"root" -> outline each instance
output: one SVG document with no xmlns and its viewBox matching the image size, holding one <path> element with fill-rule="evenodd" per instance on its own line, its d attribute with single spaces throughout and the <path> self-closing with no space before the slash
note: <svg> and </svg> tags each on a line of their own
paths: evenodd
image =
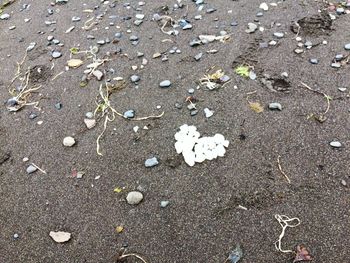
<svg viewBox="0 0 350 263">
<path fill-rule="evenodd" d="M 291 182 L 289 178 L 286 174 L 282 169 L 280 161 L 280 157 L 282 156 L 278 156 L 277 158 L 277 162 L 278 168 L 281 173 L 286 179 L 289 184 L 291 183 Z"/>
<path fill-rule="evenodd" d="M 286 229 L 289 227 L 292 228 L 299 226 L 301 222 L 299 218 L 289 218 L 288 216 L 284 215 L 280 215 L 276 214 L 274 218 L 278 221 L 282 228 L 282 231 L 277 241 L 275 242 L 275 246 L 277 250 L 283 253 L 295 253 L 294 251 L 290 250 L 283 250 L 282 247 L 282 238 L 284 237 Z M 296 221 L 295 225 L 291 222 Z"/>
</svg>

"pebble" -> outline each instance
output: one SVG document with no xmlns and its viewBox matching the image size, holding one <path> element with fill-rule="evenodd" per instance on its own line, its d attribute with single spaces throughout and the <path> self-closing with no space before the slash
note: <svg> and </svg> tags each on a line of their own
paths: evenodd
<svg viewBox="0 0 350 263">
<path fill-rule="evenodd" d="M 165 80 L 161 82 L 160 82 L 159 86 L 163 88 L 166 88 L 171 86 L 171 81 L 169 80 Z"/>
<path fill-rule="evenodd" d="M 300 54 L 304 52 L 304 50 L 302 49 L 296 48 L 298 49 L 296 49 L 293 51 L 297 54 Z"/>
<path fill-rule="evenodd" d="M 75 143 L 75 139 L 73 137 L 67 136 L 69 137 L 65 137 L 63 140 L 63 145 L 67 147 L 72 147 Z"/>
<path fill-rule="evenodd" d="M 135 15 L 136 19 L 142 20 L 143 18 L 144 20 L 145 15 L 143 14 L 137 14 Z"/>
<path fill-rule="evenodd" d="M 344 87 L 343 87 L 339 87 L 338 90 L 342 92 L 344 92 L 348 89 Z"/>
<path fill-rule="evenodd" d="M 273 35 L 278 38 L 283 38 L 284 37 L 284 33 L 279 32 L 275 32 Z"/>
<path fill-rule="evenodd" d="M 277 110 L 281 111 L 282 109 L 282 105 L 279 103 L 273 102 L 275 103 L 270 103 L 269 105 L 269 109 L 272 110 Z"/>
<path fill-rule="evenodd" d="M 330 142 L 330 145 L 335 148 L 339 148 L 343 146 L 342 145 L 339 141 L 334 141 Z"/>
<path fill-rule="evenodd" d="M 193 94 L 195 91 L 195 89 L 194 88 L 190 88 L 188 91 L 189 94 Z"/>
<path fill-rule="evenodd" d="M 27 173 L 29 174 L 33 173 L 38 170 L 35 166 L 31 165 L 29 165 L 26 170 Z"/>
<path fill-rule="evenodd" d="M 212 117 L 213 115 L 215 113 L 208 108 L 205 108 L 204 111 L 205 117 L 208 118 Z"/>
<path fill-rule="evenodd" d="M 102 79 L 103 75 L 103 73 L 99 70 L 94 70 L 92 73 L 97 79 L 98 80 L 100 81 Z"/>
<path fill-rule="evenodd" d="M 94 116 L 93 112 L 87 112 L 85 115 L 86 118 L 92 119 Z"/>
<path fill-rule="evenodd" d="M 347 186 L 347 184 L 345 180 L 343 179 L 342 178 L 341 183 L 343 186 Z"/>
<path fill-rule="evenodd" d="M 132 205 L 136 205 L 140 203 L 143 199 L 143 194 L 141 192 L 135 191 L 131 191 L 133 192 L 129 192 L 126 198 L 128 204 Z"/>
<path fill-rule="evenodd" d="M 349 43 L 344 46 L 345 50 L 350 50 L 350 43 Z"/>
<path fill-rule="evenodd" d="M 130 78 L 130 80 L 134 83 L 140 81 L 140 77 L 137 75 L 132 75 Z"/>
<path fill-rule="evenodd" d="M 344 57 L 344 55 L 342 54 L 338 54 L 335 56 L 335 60 L 337 61 L 341 61 Z"/>
<path fill-rule="evenodd" d="M 158 159 L 155 157 L 148 159 L 145 161 L 145 167 L 149 167 L 147 168 L 153 167 L 159 164 Z"/>
<path fill-rule="evenodd" d="M 88 119 L 84 119 L 84 122 L 86 126 L 88 129 L 93 129 L 91 128 L 95 127 L 96 123 L 96 120 L 94 119 L 86 118 Z"/>
<path fill-rule="evenodd" d="M 268 11 L 269 7 L 268 7 L 267 3 L 264 2 L 260 4 L 259 8 L 265 11 Z"/>
<path fill-rule="evenodd" d="M 135 117 L 135 111 L 133 110 L 129 110 L 123 113 L 123 117 L 127 119 L 130 119 Z"/>
<path fill-rule="evenodd" d="M 36 43 L 35 42 L 31 42 L 27 48 L 26 50 L 29 51 L 33 50 L 36 45 Z"/>
<path fill-rule="evenodd" d="M 2 20 L 6 20 L 10 18 L 10 14 L 5 13 L 1 15 L 0 16 L 1 21 Z"/>
<path fill-rule="evenodd" d="M 81 20 L 81 18 L 79 17 L 74 16 L 73 18 L 72 16 L 72 22 L 77 22 Z"/>
<path fill-rule="evenodd" d="M 181 103 L 177 102 L 176 101 L 175 106 L 177 109 L 182 109 L 182 107 L 183 107 Z"/>
<path fill-rule="evenodd" d="M 168 206 L 170 202 L 168 201 L 164 201 L 164 200 L 160 202 L 161 209 L 162 208 L 164 208 Z"/>
<path fill-rule="evenodd" d="M 340 68 L 341 66 L 341 64 L 337 62 L 335 63 L 333 63 L 332 62 L 331 67 L 336 68 Z"/>
<path fill-rule="evenodd" d="M 19 238 L 19 234 L 15 233 L 13 236 L 14 239 L 18 239 Z"/>
<path fill-rule="evenodd" d="M 195 54 L 194 58 L 197 62 L 198 61 L 202 58 L 203 54 L 201 51 L 200 54 L 199 52 L 196 56 Z"/>
<path fill-rule="evenodd" d="M 58 58 L 62 56 L 62 52 L 61 54 L 59 51 L 55 51 L 52 53 L 52 57 L 54 58 Z"/>
<path fill-rule="evenodd" d="M 311 64 L 318 64 L 319 63 L 318 59 L 314 58 L 312 58 L 309 60 Z"/>
<path fill-rule="evenodd" d="M 246 33 L 253 33 L 257 30 L 258 26 L 256 24 L 252 23 L 248 23 L 248 29 L 245 30 Z"/>
<path fill-rule="evenodd" d="M 193 116 L 197 115 L 199 111 L 197 110 L 192 110 L 190 113 L 191 116 Z"/>
</svg>

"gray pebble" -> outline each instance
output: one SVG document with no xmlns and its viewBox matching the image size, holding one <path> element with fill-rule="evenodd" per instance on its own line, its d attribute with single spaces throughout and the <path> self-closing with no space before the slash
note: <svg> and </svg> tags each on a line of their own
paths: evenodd
<svg viewBox="0 0 350 263">
<path fill-rule="evenodd" d="M 159 164 L 158 159 L 155 157 L 148 159 L 145 161 L 145 167 L 149 167 L 147 168 L 153 167 Z"/>
<path fill-rule="evenodd" d="M 195 91 L 196 90 L 192 88 L 191 87 L 188 91 L 189 94 L 193 94 Z"/>
<path fill-rule="evenodd" d="M 1 15 L 0 16 L 1 21 L 2 20 L 6 20 L 10 18 L 10 14 L 5 13 Z"/>
<path fill-rule="evenodd" d="M 161 201 L 160 204 L 161 208 L 164 208 L 168 206 L 170 202 L 168 201 Z"/>
<path fill-rule="evenodd" d="M 72 22 L 77 22 L 81 20 L 81 18 L 79 17 L 74 16 L 73 18 L 72 16 Z"/>
<path fill-rule="evenodd" d="M 194 57 L 196 61 L 199 61 L 202 57 L 203 55 L 202 51 L 200 54 L 199 52 L 196 56 L 195 54 L 195 57 Z"/>
<path fill-rule="evenodd" d="M 284 37 L 284 33 L 280 32 L 275 32 L 273 35 L 278 38 L 283 38 Z"/>
<path fill-rule="evenodd" d="M 339 148 L 343 146 L 342 145 L 339 141 L 334 141 L 330 142 L 330 145 L 335 148 Z"/>
<path fill-rule="evenodd" d="M 309 60 L 311 64 L 318 64 L 319 63 L 318 59 L 314 58 L 312 58 Z"/>
<path fill-rule="evenodd" d="M 350 50 L 350 43 L 349 43 L 344 46 L 345 50 Z"/>
<path fill-rule="evenodd" d="M 52 57 L 54 58 L 58 58 L 62 56 L 62 52 L 61 54 L 59 51 L 55 51 L 52 53 Z"/>
<path fill-rule="evenodd" d="M 130 119 L 135 117 L 135 111 L 133 110 L 129 110 L 125 112 L 124 111 L 123 116 L 125 118 Z"/>
<path fill-rule="evenodd" d="M 169 80 L 165 80 L 161 82 L 160 82 L 159 86 L 163 88 L 166 88 L 171 86 L 171 81 Z"/>
<path fill-rule="evenodd" d="M 344 55 L 342 54 L 338 54 L 335 56 L 335 60 L 337 61 L 341 61 L 344 57 Z"/>
<path fill-rule="evenodd" d="M 333 63 L 332 62 L 331 67 L 336 68 L 340 68 L 341 66 L 341 64 L 337 62 L 335 63 Z"/>
<path fill-rule="evenodd" d="M 128 203 L 128 204 L 132 205 L 136 205 L 140 203 L 143 199 L 143 194 L 141 192 L 135 191 L 131 191 L 133 192 L 129 192 L 126 198 L 126 199 Z"/>
<path fill-rule="evenodd" d="M 277 110 L 281 111 L 282 109 L 282 105 L 279 103 L 273 102 L 275 103 L 270 103 L 269 105 L 269 109 L 272 110 Z"/>
<path fill-rule="evenodd" d="M 132 75 L 130 78 L 130 80 L 134 83 L 140 81 L 140 77 L 137 75 Z"/>
<path fill-rule="evenodd" d="M 85 115 L 86 118 L 91 119 L 95 116 L 94 115 L 92 112 L 87 112 Z"/>
<path fill-rule="evenodd" d="M 178 109 L 182 109 L 182 107 L 183 107 L 181 103 L 176 102 L 175 105 L 176 108 Z"/>
<path fill-rule="evenodd" d="M 35 166 L 31 165 L 29 165 L 26 170 L 27 173 L 29 174 L 33 173 L 38 170 Z"/>
<path fill-rule="evenodd" d="M 198 114 L 198 110 L 192 110 L 190 113 L 191 116 L 194 116 Z"/>
</svg>

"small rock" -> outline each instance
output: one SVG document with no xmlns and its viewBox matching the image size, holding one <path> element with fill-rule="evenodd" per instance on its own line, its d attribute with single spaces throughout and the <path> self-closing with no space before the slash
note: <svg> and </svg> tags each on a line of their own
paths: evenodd
<svg viewBox="0 0 350 263">
<path fill-rule="evenodd" d="M 133 110 L 129 110 L 123 113 L 123 117 L 127 119 L 130 119 L 135 117 L 135 111 Z"/>
<path fill-rule="evenodd" d="M 149 168 L 149 167 L 153 167 L 159 164 L 158 159 L 155 157 L 148 159 L 145 161 L 145 166 Z"/>
<path fill-rule="evenodd" d="M 35 166 L 31 165 L 29 165 L 26 170 L 27 173 L 29 174 L 33 173 L 38 170 Z"/>
<path fill-rule="evenodd" d="M 165 80 L 161 82 L 160 82 L 159 86 L 163 88 L 166 88 L 171 86 L 171 84 L 170 80 Z"/>
<path fill-rule="evenodd" d="M 0 16 L 0 20 L 6 20 L 10 18 L 10 14 L 5 13 Z"/>
<path fill-rule="evenodd" d="M 206 108 L 205 107 L 204 112 L 206 118 L 211 118 L 209 117 L 213 116 L 214 112 L 209 109 L 210 108 Z"/>
<path fill-rule="evenodd" d="M 348 89 L 344 87 L 343 87 L 339 87 L 338 90 L 342 92 L 344 92 Z"/>
<path fill-rule="evenodd" d="M 88 129 L 93 129 L 91 128 L 95 127 L 96 123 L 96 120 L 94 119 L 84 119 L 84 122 L 86 126 Z"/>
<path fill-rule="evenodd" d="M 67 147 L 72 147 L 75 143 L 75 139 L 73 137 L 67 136 L 69 137 L 65 137 L 63 140 L 63 145 Z"/>
<path fill-rule="evenodd" d="M 135 191 L 131 191 L 133 192 L 129 192 L 126 198 L 128 204 L 132 205 L 136 205 L 140 203 L 143 199 L 143 194 L 141 192 Z"/>
<path fill-rule="evenodd" d="M 350 43 L 349 43 L 344 46 L 345 50 L 350 50 Z"/>
<path fill-rule="evenodd" d="M 88 112 L 85 114 L 86 118 L 91 119 L 95 116 L 94 115 L 93 112 Z"/>
<path fill-rule="evenodd" d="M 330 145 L 335 148 L 339 148 L 343 146 L 342 145 L 339 141 L 334 141 L 330 142 Z"/>
<path fill-rule="evenodd" d="M 259 8 L 265 11 L 268 11 L 269 7 L 268 7 L 267 3 L 264 2 L 260 4 Z"/>
<path fill-rule="evenodd" d="M 130 78 L 130 80 L 134 83 L 140 81 L 140 77 L 136 75 L 132 75 Z"/>
<path fill-rule="evenodd" d="M 160 204 L 161 208 L 164 208 L 168 206 L 170 202 L 168 201 L 161 201 Z"/>
<path fill-rule="evenodd" d="M 54 58 L 58 58 L 62 56 L 62 53 L 58 51 L 54 51 L 52 54 L 53 59 Z"/>
<path fill-rule="evenodd" d="M 195 57 L 194 57 L 196 61 L 199 61 L 202 57 L 203 55 L 202 51 L 200 54 L 199 52 L 196 56 L 195 54 Z"/>
<path fill-rule="evenodd" d="M 314 58 L 312 58 L 309 60 L 311 64 L 318 64 L 319 63 L 318 59 Z"/>
<path fill-rule="evenodd" d="M 63 243 L 69 241 L 71 238 L 71 234 L 67 232 L 63 232 L 59 231 L 58 232 L 50 231 L 49 235 L 55 242 L 59 243 Z"/>
<path fill-rule="evenodd" d="M 270 103 L 269 105 L 269 109 L 272 110 L 277 110 L 281 111 L 282 109 L 282 105 L 279 103 L 273 102 L 275 103 Z"/>
<path fill-rule="evenodd" d="M 103 75 L 103 73 L 99 70 L 94 70 L 92 73 L 97 79 L 98 80 L 100 81 L 102 79 Z"/>
<path fill-rule="evenodd" d="M 337 62 L 333 63 L 331 65 L 332 68 L 340 68 L 341 66 L 341 64 Z"/>
<path fill-rule="evenodd" d="M 19 238 L 19 234 L 15 233 L 13 236 L 14 239 L 18 239 Z"/>
<path fill-rule="evenodd" d="M 343 179 L 342 178 L 341 183 L 343 186 L 347 186 L 347 184 L 345 180 Z"/>
<path fill-rule="evenodd" d="M 284 33 L 279 32 L 275 32 L 273 35 L 278 38 L 283 38 L 284 37 Z"/>
</svg>

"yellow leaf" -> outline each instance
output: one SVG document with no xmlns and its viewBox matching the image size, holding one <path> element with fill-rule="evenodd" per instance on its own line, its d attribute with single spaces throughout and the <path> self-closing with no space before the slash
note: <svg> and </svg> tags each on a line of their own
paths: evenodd
<svg viewBox="0 0 350 263">
<path fill-rule="evenodd" d="M 114 192 L 118 193 L 122 192 L 122 188 L 118 187 L 117 186 L 114 190 Z"/>
<path fill-rule="evenodd" d="M 116 228 L 116 232 L 119 233 L 123 232 L 124 228 L 123 226 L 117 226 Z"/>
<path fill-rule="evenodd" d="M 258 102 L 249 102 L 249 107 L 254 111 L 257 113 L 260 113 L 264 111 L 264 110 L 260 103 Z"/>
<path fill-rule="evenodd" d="M 250 70 L 248 66 L 238 66 L 235 70 L 236 73 L 241 76 L 244 77 L 248 78 L 249 76 L 249 74 Z"/>
<path fill-rule="evenodd" d="M 76 68 L 82 65 L 83 63 L 83 61 L 79 59 L 71 59 L 67 61 L 68 66 L 72 68 Z"/>
</svg>

